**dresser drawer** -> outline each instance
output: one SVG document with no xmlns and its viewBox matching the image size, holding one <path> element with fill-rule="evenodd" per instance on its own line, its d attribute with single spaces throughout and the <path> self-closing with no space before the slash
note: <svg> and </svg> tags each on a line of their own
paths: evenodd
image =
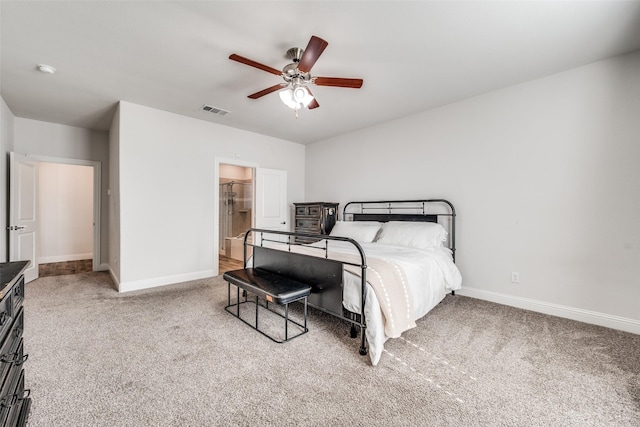
<svg viewBox="0 0 640 427">
<path fill-rule="evenodd" d="M 31 402 L 31 398 L 28 397 L 29 393 L 28 389 L 25 393 L 23 390 L 23 396 L 19 399 L 19 403 L 15 406 L 11 408 L 7 422 L 7 426 L 23 427 L 27 425 L 28 416 L 30 408 Z"/>
<path fill-rule="evenodd" d="M 2 373 L 0 392 L 0 406 L 2 406 L 2 402 L 6 400 L 7 396 L 12 395 L 15 389 L 15 382 L 19 373 L 22 369 L 22 365 L 26 360 L 28 356 L 25 356 L 23 350 L 23 341 L 21 338 L 16 349 L 6 357 L 2 363 L 2 368 L 1 375 Z"/>
<path fill-rule="evenodd" d="M 311 232 L 318 232 L 320 223 L 319 219 L 296 219 L 296 230 L 307 229 L 311 230 Z"/>
<path fill-rule="evenodd" d="M 303 206 L 297 206 L 296 209 L 296 216 L 308 216 L 319 217 L 321 213 L 321 206 L 319 205 L 305 205 Z"/>
<path fill-rule="evenodd" d="M 5 426 L 13 426 L 18 424 L 14 421 L 22 417 L 26 421 L 27 413 L 23 414 L 23 407 L 26 402 L 27 406 L 30 402 L 29 395 L 29 390 L 25 391 L 24 382 L 24 370 L 21 370 L 14 375 L 15 379 L 12 383 L 12 387 L 9 393 L 0 397 L 0 425 Z"/>
<path fill-rule="evenodd" d="M 15 359 L 15 353 L 21 340 L 23 329 L 23 311 L 21 309 L 9 332 L 0 345 L 0 386 L 2 383 L 1 379 L 5 377 L 4 376 L 6 365 Z"/>
<path fill-rule="evenodd" d="M 6 336 L 11 326 L 13 318 L 13 292 L 9 292 L 0 302 L 0 342 L 2 342 Z"/>
<path fill-rule="evenodd" d="M 23 427 L 27 425 L 29 412 L 31 403 L 31 398 L 26 396 L 21 402 L 20 409 L 16 416 L 14 420 L 10 420 L 10 425 L 18 427 Z"/>
<path fill-rule="evenodd" d="M 25 288 L 24 276 L 21 276 L 15 284 L 11 293 L 13 301 L 13 313 L 17 312 L 19 307 L 22 305 L 24 298 L 24 286 Z"/>
</svg>

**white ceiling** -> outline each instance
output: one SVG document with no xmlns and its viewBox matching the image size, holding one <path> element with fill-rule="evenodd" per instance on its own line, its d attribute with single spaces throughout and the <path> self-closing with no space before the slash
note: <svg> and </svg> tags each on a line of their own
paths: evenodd
<svg viewBox="0 0 640 427">
<path fill-rule="evenodd" d="M 0 2 L 1 95 L 15 116 L 99 130 L 108 130 L 117 101 L 122 100 L 305 144 L 401 117 L 623 53 L 640 49 L 640 1 L 469 1 L 387 1 L 275 1 L 159 1 L 5 1 Z M 253 101 L 246 96 L 283 81 L 277 76 L 227 59 L 232 52 L 278 69 L 290 62 L 284 54 L 291 47 L 305 47 L 312 34 L 330 42 L 313 69 L 311 75 L 364 78 L 362 89 L 312 87 L 321 108 L 301 111 L 298 120 L 274 93 Z M 223 117 L 198 110 L 204 103 L 232 111 Z M 50 64 L 58 70 L 53 76 L 36 71 L 38 63 Z"/>
</svg>

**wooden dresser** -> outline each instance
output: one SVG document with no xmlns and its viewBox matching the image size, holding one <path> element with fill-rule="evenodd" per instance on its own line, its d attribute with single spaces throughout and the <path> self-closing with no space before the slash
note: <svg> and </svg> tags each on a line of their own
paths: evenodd
<svg viewBox="0 0 640 427">
<path fill-rule="evenodd" d="M 0 385 L 0 426 L 22 426 L 26 425 L 31 402 L 29 390 L 25 390 L 23 363 L 27 361 L 28 355 L 24 354 L 22 333 L 24 328 L 23 302 L 24 298 L 24 271 L 29 264 L 29 260 L 14 262 L 0 263 Z"/>
<path fill-rule="evenodd" d="M 311 234 L 329 234 L 336 222 L 338 214 L 338 203 L 322 202 L 307 202 L 303 203 L 294 203 L 295 209 L 295 232 Z M 297 239 L 297 242 L 301 240 L 307 243 L 310 243 L 304 239 Z"/>
</svg>

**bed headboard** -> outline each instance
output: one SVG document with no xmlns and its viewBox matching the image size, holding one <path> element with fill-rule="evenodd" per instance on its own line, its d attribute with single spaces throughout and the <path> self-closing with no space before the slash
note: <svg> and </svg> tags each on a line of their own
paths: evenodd
<svg viewBox="0 0 640 427">
<path fill-rule="evenodd" d="M 455 260 L 455 222 L 456 212 L 452 203 L 443 199 L 425 199 L 423 200 L 366 201 L 358 201 L 348 202 L 343 209 L 342 221 L 377 221 L 381 222 L 396 221 L 433 222 L 441 224 L 449 234 L 445 245 L 451 249 Z"/>
</svg>

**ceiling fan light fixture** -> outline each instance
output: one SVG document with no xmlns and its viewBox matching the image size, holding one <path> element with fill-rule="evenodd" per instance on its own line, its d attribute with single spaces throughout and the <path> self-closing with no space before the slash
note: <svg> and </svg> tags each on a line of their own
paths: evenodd
<svg viewBox="0 0 640 427">
<path fill-rule="evenodd" d="M 306 108 L 312 102 L 314 98 L 306 86 L 299 86 L 295 86 L 286 88 L 286 89 L 279 91 L 279 95 L 283 103 L 292 109 L 297 110 L 302 108 Z"/>
<path fill-rule="evenodd" d="M 309 92 L 306 87 L 304 87 L 298 86 L 293 89 L 293 97 L 295 101 L 299 103 L 303 103 L 310 96 Z"/>
</svg>

